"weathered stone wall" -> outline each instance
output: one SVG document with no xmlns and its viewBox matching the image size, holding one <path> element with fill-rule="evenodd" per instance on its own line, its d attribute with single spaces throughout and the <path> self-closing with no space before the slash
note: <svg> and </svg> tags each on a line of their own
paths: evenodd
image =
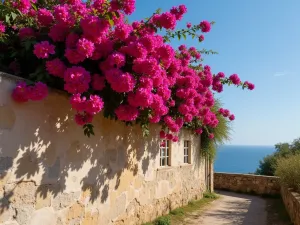
<svg viewBox="0 0 300 225">
<path fill-rule="evenodd" d="M 220 189 L 238 192 L 251 193 L 253 193 L 263 195 L 275 195 L 280 194 L 280 185 L 278 181 L 279 179 L 278 177 L 268 176 L 264 176 L 245 174 L 239 174 L 219 173 L 214 173 L 214 188 L 216 189 Z"/>
<path fill-rule="evenodd" d="M 30 102 L 22 104 L 17 104 L 11 100 L 10 95 L 17 78 L 0 73 L 0 224 L 39 225 L 109 225 L 114 224 L 123 225 L 140 224 L 151 220 L 177 207 L 187 204 L 189 200 L 201 198 L 205 188 L 205 164 L 200 152 L 200 138 L 186 131 L 180 133 L 180 143 L 172 143 L 171 150 L 171 167 L 159 168 L 159 141 L 158 136 L 160 126 L 150 126 L 150 137 L 144 138 L 139 127 L 126 127 L 124 124 L 106 119 L 101 116 L 96 117 L 94 123 L 96 136 L 89 138 L 84 136 L 82 128 L 75 124 L 67 96 L 52 90 L 46 101 L 38 102 Z M 183 163 L 183 139 L 192 141 L 191 157 L 192 163 L 188 165 Z"/>
<path fill-rule="evenodd" d="M 295 225 L 300 225 L 300 194 L 292 191 L 292 190 L 282 186 L 281 189 L 281 195 L 286 209 L 289 214 L 291 219 L 294 224 Z"/>
</svg>

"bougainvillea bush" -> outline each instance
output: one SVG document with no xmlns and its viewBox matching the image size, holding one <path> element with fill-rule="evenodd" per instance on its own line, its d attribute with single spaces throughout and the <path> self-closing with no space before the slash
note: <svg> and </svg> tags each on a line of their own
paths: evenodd
<svg viewBox="0 0 300 225">
<path fill-rule="evenodd" d="M 167 12 L 162 13 L 158 11 L 145 20 L 128 22 L 127 16 L 133 13 L 135 9 L 135 0 L 94 0 L 85 2 L 78 0 L 6 0 L 0 4 L 0 70 L 25 78 L 25 81 L 18 83 L 12 93 L 12 98 L 17 102 L 24 104 L 28 101 L 40 101 L 47 97 L 49 87 L 65 90 L 70 96 L 70 106 L 77 112 L 74 120 L 79 126 L 83 126 L 85 135 L 93 134 L 93 118 L 101 112 L 106 117 L 123 121 L 128 124 L 140 124 L 146 134 L 149 123 L 158 123 L 162 125 L 161 138 L 166 138 L 173 141 L 178 141 L 178 133 L 182 127 L 190 128 L 197 134 L 205 132 L 210 139 L 214 138 L 213 129 L 217 127 L 219 122 L 217 116 L 221 115 L 231 120 L 236 119 L 229 110 L 215 107 L 215 98 L 214 93 L 222 92 L 225 84 L 231 84 L 252 90 L 255 86 L 248 82 L 242 82 L 236 73 L 226 78 L 224 73 L 213 74 L 209 65 L 202 65 L 202 52 L 193 47 L 182 45 L 176 50 L 171 44 L 172 38 L 184 38 L 188 35 L 198 39 L 200 44 L 205 39 L 205 34 L 211 30 L 211 22 L 203 21 L 193 25 L 189 22 L 184 29 L 176 30 L 176 23 L 181 20 L 187 9 L 184 5 L 174 7 Z"/>
</svg>

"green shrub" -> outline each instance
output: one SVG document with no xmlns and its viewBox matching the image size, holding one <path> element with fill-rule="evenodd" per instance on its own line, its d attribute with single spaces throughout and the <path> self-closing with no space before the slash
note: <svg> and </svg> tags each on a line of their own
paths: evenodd
<svg viewBox="0 0 300 225">
<path fill-rule="evenodd" d="M 275 174 L 280 177 L 280 181 L 284 184 L 293 189 L 300 192 L 300 154 L 296 155 L 294 155 L 287 158 L 282 158 L 278 160 L 277 168 Z"/>
<path fill-rule="evenodd" d="M 184 215 L 184 210 L 182 208 L 178 208 L 170 212 L 171 215 Z"/>
<path fill-rule="evenodd" d="M 212 192 L 205 192 L 203 195 L 204 198 L 215 199 L 219 198 L 218 197 L 217 194 L 216 194 Z"/>
<path fill-rule="evenodd" d="M 277 159 L 278 157 L 276 155 L 272 154 L 273 155 L 268 155 L 261 160 L 260 160 L 259 164 L 259 168 L 256 170 L 256 174 L 261 175 L 274 176 L 277 165 Z"/>
<path fill-rule="evenodd" d="M 155 220 L 154 225 L 171 225 L 170 217 L 168 216 L 162 216 L 164 217 L 160 217 Z"/>
<path fill-rule="evenodd" d="M 258 175 L 263 175 L 274 176 L 277 167 L 278 161 L 282 159 L 283 158 L 288 158 L 294 155 L 296 155 L 300 154 L 300 138 L 297 139 L 296 139 L 291 143 L 279 143 L 275 145 L 275 147 L 276 151 L 272 154 L 265 157 L 259 162 L 259 166 L 255 173 Z"/>
</svg>

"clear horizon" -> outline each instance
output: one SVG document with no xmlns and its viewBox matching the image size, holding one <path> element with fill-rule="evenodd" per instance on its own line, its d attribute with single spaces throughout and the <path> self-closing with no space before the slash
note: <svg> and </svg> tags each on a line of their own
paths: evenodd
<svg viewBox="0 0 300 225">
<path fill-rule="evenodd" d="M 294 21 L 300 21 L 300 1 L 292 0 L 287 3 L 281 0 L 267 1 L 261 1 L 257 0 L 249 1 L 194 0 L 187 1 L 183 0 L 161 1 L 157 0 L 149 1 L 137 0 L 137 10 L 130 18 L 130 20 L 139 20 L 149 16 L 159 7 L 164 11 L 168 10 L 175 5 L 185 4 L 189 10 L 178 27 L 184 27 L 188 21 L 196 25 L 203 20 L 215 21 L 216 23 L 209 34 L 205 35 L 205 40 L 202 45 L 191 39 L 184 41 L 175 41 L 171 44 L 176 47 L 181 44 L 209 49 L 219 52 L 219 55 L 205 56 L 204 64 L 210 65 L 214 73 L 222 71 L 227 75 L 237 73 L 243 81 L 248 80 L 256 85 L 256 89 L 252 92 L 231 87 L 226 87 L 223 94 L 218 95 L 224 104 L 224 108 L 228 108 L 237 117 L 232 126 L 232 140 L 226 144 L 237 145 L 265 145 L 270 146 L 282 142 L 289 142 L 300 136 L 300 119 L 297 115 L 300 111 L 300 104 L 297 104 L 300 96 L 300 75 L 300 65 L 298 61 L 300 49 L 300 26 L 294 25 Z"/>
</svg>

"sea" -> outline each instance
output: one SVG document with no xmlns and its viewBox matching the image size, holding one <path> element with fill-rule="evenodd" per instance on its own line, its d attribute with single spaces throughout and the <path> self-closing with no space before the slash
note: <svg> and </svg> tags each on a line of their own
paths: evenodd
<svg viewBox="0 0 300 225">
<path fill-rule="evenodd" d="M 214 168 L 215 172 L 241 173 L 254 173 L 259 165 L 259 161 L 263 159 L 266 156 L 275 152 L 275 146 L 247 146 L 227 145 L 223 145 L 218 147 L 216 159 L 214 164 Z"/>
</svg>

